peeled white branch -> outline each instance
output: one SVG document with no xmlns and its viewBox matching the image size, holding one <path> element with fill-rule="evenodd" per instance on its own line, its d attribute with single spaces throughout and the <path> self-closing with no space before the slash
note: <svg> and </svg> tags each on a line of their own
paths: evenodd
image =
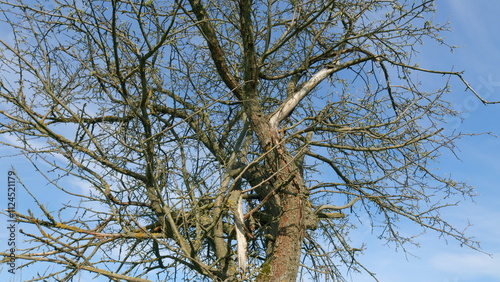
<svg viewBox="0 0 500 282">
<path fill-rule="evenodd" d="M 241 193 L 238 199 L 237 207 L 235 213 L 235 224 L 236 230 L 237 248 L 237 252 L 239 268 L 243 271 L 245 271 L 247 267 L 247 249 L 248 245 L 247 240 L 245 236 L 245 232 L 243 223 L 244 221 L 243 214 L 242 199 L 242 195 Z"/>
<path fill-rule="evenodd" d="M 332 67 L 328 67 L 321 70 L 311 77 L 303 86 L 300 90 L 296 92 L 287 99 L 272 115 L 270 119 L 270 124 L 271 128 L 277 128 L 280 122 L 288 116 L 305 96 L 313 89 L 322 81 L 338 69 Z"/>
</svg>

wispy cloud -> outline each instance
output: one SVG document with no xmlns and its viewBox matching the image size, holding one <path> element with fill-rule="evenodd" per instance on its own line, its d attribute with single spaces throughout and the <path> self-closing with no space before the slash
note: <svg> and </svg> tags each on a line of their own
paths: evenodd
<svg viewBox="0 0 500 282">
<path fill-rule="evenodd" d="M 496 54 L 498 49 L 498 36 L 496 32 L 492 32 L 492 28 L 498 21 L 498 17 L 496 13 L 490 12 L 486 13 L 485 11 L 498 11 L 500 8 L 500 1 L 477 1 L 455 0 L 445 0 L 438 7 L 442 13 L 451 15 L 452 28 L 453 34 L 449 35 L 452 44 L 466 45 L 457 51 L 469 54 L 460 56 L 463 65 L 467 66 L 468 73 L 474 72 L 487 73 L 498 70 L 497 65 L 492 62 L 498 60 L 497 56 L 489 57 L 485 54 Z"/>
<path fill-rule="evenodd" d="M 430 261 L 432 266 L 440 271 L 448 272 L 452 275 L 471 278 L 479 276 L 484 276 L 500 280 L 500 253 L 496 254 L 492 257 L 479 253 L 441 253 L 434 256 Z"/>
</svg>

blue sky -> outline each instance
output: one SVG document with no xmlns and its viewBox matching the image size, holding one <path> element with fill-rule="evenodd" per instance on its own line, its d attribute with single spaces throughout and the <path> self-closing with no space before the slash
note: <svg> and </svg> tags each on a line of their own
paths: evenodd
<svg viewBox="0 0 500 282">
<path fill-rule="evenodd" d="M 407 249 L 415 256 L 407 255 L 400 251 L 396 252 L 379 241 L 375 241 L 368 230 L 355 239 L 367 241 L 367 249 L 359 260 L 378 275 L 380 281 L 398 281 L 415 282 L 419 281 L 440 282 L 486 282 L 500 281 L 500 139 L 489 135 L 462 138 L 457 142 L 459 160 L 451 154 L 445 154 L 437 166 L 441 172 L 451 174 L 454 178 L 467 181 L 476 188 L 478 195 L 473 203 L 469 201 L 462 202 L 459 206 L 447 210 L 444 215 L 459 226 L 466 227 L 469 220 L 472 225 L 468 230 L 468 234 L 481 241 L 483 250 L 494 257 L 461 247 L 452 240 L 447 241 L 438 238 L 436 233 L 429 232 L 418 238 L 421 246 Z M 497 30 L 500 26 L 500 1 L 476 0 L 438 0 L 437 7 L 436 21 L 451 21 L 452 32 L 443 34 L 448 44 L 462 46 L 450 54 L 445 48 L 438 48 L 434 45 L 425 43 L 417 60 L 422 67 L 446 70 L 465 70 L 464 75 L 471 85 L 486 99 L 500 101 L 500 34 Z M 463 122 L 452 120 L 449 125 L 457 131 L 471 133 L 490 132 L 500 137 L 500 104 L 485 106 L 469 92 L 464 92 L 464 87 L 459 80 L 452 80 L 453 90 L 450 96 L 454 108 L 469 111 L 463 115 Z M 351 275 L 351 280 L 357 282 L 374 281 L 366 275 Z"/>
<path fill-rule="evenodd" d="M 412 255 L 406 254 L 400 250 L 396 251 L 375 239 L 369 228 L 352 233 L 352 242 L 366 242 L 367 249 L 359 259 L 367 267 L 378 275 L 380 281 L 427 281 L 434 282 L 479 281 L 483 282 L 500 281 L 500 139 L 487 134 L 463 139 L 457 142 L 459 160 L 451 154 L 445 154 L 437 166 L 442 173 L 449 173 L 456 179 L 469 181 L 477 190 L 476 202 L 465 201 L 460 206 L 448 209 L 444 215 L 459 226 L 466 227 L 469 220 L 474 225 L 468 228 L 468 234 L 475 237 L 482 242 L 482 249 L 494 257 L 458 246 L 453 240 L 439 239 L 436 233 L 430 232 L 424 234 L 417 240 L 422 246 L 408 248 Z M 437 0 L 436 22 L 451 21 L 453 31 L 444 35 L 449 44 L 463 46 L 449 54 L 446 48 L 437 48 L 432 44 L 425 44 L 420 49 L 421 53 L 417 60 L 421 67 L 445 70 L 465 70 L 464 76 L 469 82 L 485 99 L 500 101 L 500 34 L 497 30 L 500 26 L 500 1 L 482 0 Z M 500 137 L 500 105 L 483 106 L 470 92 L 464 92 L 464 85 L 458 80 L 452 80 L 453 90 L 449 97 L 455 108 L 466 111 L 463 121 L 453 120 L 449 124 L 452 129 L 467 133 L 489 132 Z M 11 165 L 15 167 L 24 181 L 39 190 L 48 189 L 45 185 L 38 186 L 34 171 L 26 161 L 18 158 L 0 159 L 0 183 L 6 183 L 7 172 Z M 352 275 L 347 278 L 357 282 L 374 281 L 366 275 Z M 6 236 L 5 229 L 0 229 L 0 246 L 3 250 Z M 23 192 L 19 192 L 18 197 L 22 208 L 28 197 Z M 6 207 L 6 197 L 0 196 L 0 207 Z M 0 268 L 0 280 L 4 281 L 5 269 Z M 0 226 L 5 226 L 2 218 Z"/>
</svg>

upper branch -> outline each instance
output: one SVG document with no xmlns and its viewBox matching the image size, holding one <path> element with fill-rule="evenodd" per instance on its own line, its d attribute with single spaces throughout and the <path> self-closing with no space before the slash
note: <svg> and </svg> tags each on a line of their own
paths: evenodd
<svg viewBox="0 0 500 282">
<path fill-rule="evenodd" d="M 253 93 L 256 87 L 258 79 L 258 70 L 255 47 L 254 38 L 252 27 L 253 27 L 251 16 L 251 9 L 252 9 L 250 0 L 239 0 L 239 6 L 240 10 L 241 34 L 243 45 L 244 53 L 243 51 L 244 69 L 244 84 L 243 88 L 246 96 L 248 97 L 248 95 L 254 96 L 257 93 Z"/>
<path fill-rule="evenodd" d="M 218 37 L 214 28 L 210 20 L 209 16 L 200 0 L 189 0 L 193 10 L 193 12 L 197 18 L 198 22 L 198 26 L 207 43 L 211 56 L 219 74 L 221 78 L 228 88 L 233 91 L 234 95 L 239 99 L 243 99 L 242 95 L 242 91 L 238 82 L 235 77 L 231 74 L 230 69 L 225 60 L 225 55 L 219 43 Z"/>
<path fill-rule="evenodd" d="M 358 64 L 365 61 L 370 60 L 376 58 L 373 56 L 366 57 L 362 57 L 339 65 L 328 65 L 324 68 L 319 71 L 314 75 L 303 85 L 301 89 L 289 97 L 287 99 L 280 107 L 278 107 L 271 116 L 269 121 L 271 128 L 277 128 L 282 120 L 289 116 L 302 99 L 304 99 L 307 95 L 310 92 L 319 84 L 325 79 L 332 74 L 338 71 L 346 68 L 350 66 Z"/>
</svg>

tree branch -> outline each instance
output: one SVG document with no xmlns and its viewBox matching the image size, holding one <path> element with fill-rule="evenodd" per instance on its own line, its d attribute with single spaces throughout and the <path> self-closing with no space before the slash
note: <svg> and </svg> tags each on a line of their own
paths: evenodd
<svg viewBox="0 0 500 282">
<path fill-rule="evenodd" d="M 348 208 L 352 206 L 359 200 L 360 200 L 360 197 L 356 197 L 355 199 L 346 204 L 341 206 L 327 205 L 322 205 L 318 207 L 315 211 L 316 214 L 320 213 L 321 211 L 326 209 L 335 210 L 340 210 Z"/>
</svg>

